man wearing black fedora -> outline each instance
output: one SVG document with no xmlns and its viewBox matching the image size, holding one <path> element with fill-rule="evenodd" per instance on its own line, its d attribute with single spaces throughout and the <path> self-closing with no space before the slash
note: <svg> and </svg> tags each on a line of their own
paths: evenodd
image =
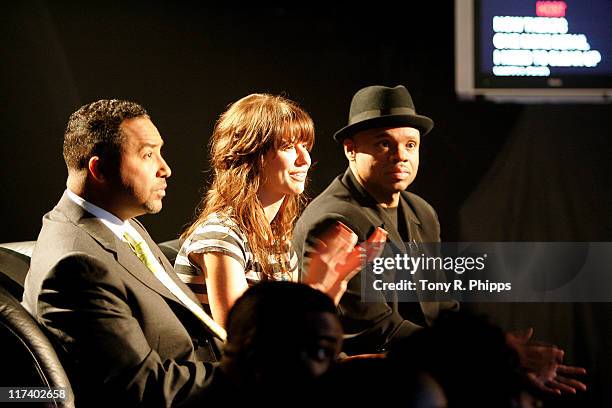
<svg viewBox="0 0 612 408">
<path fill-rule="evenodd" d="M 351 102 L 348 125 L 336 132 L 333 138 L 343 146 L 349 165 L 345 173 L 339 176 L 317 197 L 309 204 L 296 224 L 293 241 L 301 262 L 302 270 L 307 270 L 309 256 L 316 244 L 318 236 L 333 222 L 340 221 L 354 231 L 362 243 L 378 226 L 388 231 L 388 243 L 382 255 L 393 257 L 393 253 L 409 253 L 411 243 L 440 241 L 440 227 L 435 210 L 422 198 L 405 190 L 415 179 L 419 164 L 419 148 L 421 140 L 433 127 L 433 120 L 416 113 L 411 96 L 406 88 L 400 85 L 393 88 L 382 86 L 370 86 L 357 91 Z M 383 352 L 392 341 L 406 336 L 435 319 L 441 309 L 458 308 L 457 302 L 424 302 L 404 305 L 401 316 L 397 302 L 382 298 L 377 302 L 361 302 L 361 275 L 351 279 L 338 307 L 346 334 L 345 352 L 352 354 Z"/>
<path fill-rule="evenodd" d="M 393 88 L 382 86 L 369 86 L 361 89 L 352 97 L 348 125 L 336 132 L 333 138 L 342 145 L 349 164 L 347 171 L 333 180 L 327 188 L 308 205 L 297 222 L 293 236 L 293 243 L 299 258 L 302 272 L 308 270 L 309 256 L 318 245 L 318 237 L 334 222 L 339 221 L 347 225 L 358 237 L 359 242 L 363 242 L 378 227 L 385 229 L 388 235 L 381 257 L 393 257 L 398 253 L 408 253 L 420 243 L 440 242 L 440 227 L 435 210 L 422 198 L 406 190 L 416 177 L 419 164 L 419 149 L 421 140 L 433 127 L 433 120 L 416 113 L 412 99 L 407 89 L 401 85 Z M 381 296 L 379 301 L 362 302 L 361 273 L 350 280 L 338 307 L 345 334 L 344 351 L 348 354 L 382 353 L 396 341 L 408 336 L 420 328 L 431 323 L 441 311 L 459 309 L 456 301 L 427 301 L 404 303 L 400 314 L 397 298 L 391 299 Z M 521 362 L 532 384 L 544 391 L 559 394 L 563 392 L 572 393 L 587 388 L 582 382 L 563 376 L 586 373 L 583 368 L 562 365 L 563 351 L 556 347 L 528 343 L 533 331 L 529 330 L 525 333 L 506 333 L 508 344 L 517 351 Z"/>
</svg>

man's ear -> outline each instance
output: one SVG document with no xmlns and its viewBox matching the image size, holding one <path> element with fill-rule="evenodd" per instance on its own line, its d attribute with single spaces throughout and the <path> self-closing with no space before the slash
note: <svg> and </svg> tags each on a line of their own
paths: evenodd
<svg viewBox="0 0 612 408">
<path fill-rule="evenodd" d="M 355 143 L 353 139 L 349 137 L 350 138 L 345 138 L 343 141 L 343 146 L 345 155 L 349 161 L 354 161 L 355 159 L 356 151 L 356 147 Z"/>
<path fill-rule="evenodd" d="M 102 159 L 98 156 L 92 156 L 88 162 L 88 172 L 95 180 L 99 182 L 103 182 L 106 178 L 104 173 Z"/>
</svg>

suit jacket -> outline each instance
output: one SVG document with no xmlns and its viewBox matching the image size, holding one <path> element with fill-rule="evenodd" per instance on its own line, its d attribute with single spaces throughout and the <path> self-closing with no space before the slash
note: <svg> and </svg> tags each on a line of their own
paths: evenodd
<svg viewBox="0 0 612 408">
<path fill-rule="evenodd" d="M 328 187 L 307 206 L 298 221 L 294 230 L 293 243 L 299 258 L 301 271 L 308 271 L 308 253 L 313 251 L 318 236 L 336 221 L 340 221 L 357 233 L 359 242 L 363 242 L 378 227 L 383 227 L 388 233 L 387 244 L 381 256 L 393 256 L 393 252 L 409 252 L 396 227 L 388 216 L 357 181 L 349 168 L 344 174 L 334 179 Z M 344 350 L 350 354 L 384 352 L 391 342 L 410 335 L 424 324 L 429 324 L 435 319 L 441 309 L 453 309 L 458 307 L 457 302 L 424 302 L 402 305 L 407 319 L 401 316 L 397 299 L 386 300 L 381 292 L 379 301 L 365 303 L 361 301 L 361 272 L 351 280 L 338 308 L 345 332 Z M 424 242 L 431 243 L 440 241 L 440 228 L 437 216 L 434 210 L 425 200 L 414 194 L 407 192 L 401 192 L 400 204 L 403 217 L 398 217 L 398 225 L 403 222 L 411 242 Z"/>
<path fill-rule="evenodd" d="M 212 367 L 208 361 L 215 361 L 218 351 L 207 328 L 157 279 L 124 242 L 119 239 L 99 220 L 76 204 L 65 193 L 57 206 L 45 216 L 25 283 L 23 305 L 51 335 L 59 347 L 75 390 L 77 406 L 92 406 L 118 404 L 129 406 L 171 406 L 202 390 L 210 380 Z M 176 276 L 170 264 L 141 224 L 135 220 L 130 220 L 178 286 L 196 302 L 196 298 Z"/>
</svg>

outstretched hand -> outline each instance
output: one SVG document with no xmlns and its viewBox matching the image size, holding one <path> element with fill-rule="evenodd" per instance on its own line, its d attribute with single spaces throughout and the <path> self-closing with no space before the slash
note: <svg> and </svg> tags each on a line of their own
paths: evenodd
<svg viewBox="0 0 612 408">
<path fill-rule="evenodd" d="M 364 263 L 379 255 L 382 250 L 387 234 L 382 228 L 377 228 L 365 243 L 355 246 L 357 242 L 357 235 L 345 225 L 340 222 L 335 222 L 320 238 L 310 262 L 309 269 L 305 275 L 304 283 L 305 283 L 328 294 L 337 304 L 346 290 L 347 282 L 360 271 Z M 368 244 L 367 249 L 364 245 Z"/>
<path fill-rule="evenodd" d="M 520 360 L 521 366 L 527 370 L 527 376 L 531 383 L 541 390 L 548 393 L 559 395 L 563 393 L 575 394 L 578 391 L 586 391 L 586 385 L 580 381 L 566 376 L 581 375 L 587 374 L 585 368 L 563 365 L 562 363 L 564 355 L 564 351 L 556 346 L 532 342 L 530 340 L 533 334 L 533 329 L 531 328 L 523 332 L 511 332 L 506 335 L 507 343 L 517 351 Z"/>
</svg>

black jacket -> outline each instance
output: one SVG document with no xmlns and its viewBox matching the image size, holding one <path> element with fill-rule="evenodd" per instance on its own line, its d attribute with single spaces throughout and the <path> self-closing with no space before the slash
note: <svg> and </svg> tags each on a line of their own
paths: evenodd
<svg viewBox="0 0 612 408">
<path fill-rule="evenodd" d="M 212 367 L 207 361 L 215 361 L 217 353 L 211 333 L 148 269 L 125 244 L 97 219 L 73 202 L 65 193 L 58 205 L 45 216 L 25 283 L 23 305 L 52 336 L 61 349 L 69 376 L 74 386 L 77 406 L 169 406 L 203 390 L 211 379 Z M 176 284 L 196 302 L 195 297 L 174 273 L 171 265 L 138 221 L 131 220 L 132 225 L 137 229 Z"/>
<path fill-rule="evenodd" d="M 307 270 L 309 258 L 307 254 L 313 250 L 317 237 L 336 221 L 340 221 L 357 233 L 359 242 L 363 242 L 379 225 L 388 232 L 387 245 L 381 256 L 392 256 L 393 252 L 410 252 L 397 228 L 377 203 L 356 180 L 349 168 L 345 173 L 335 178 L 326 189 L 307 206 L 297 223 L 294 231 L 293 242 L 300 261 L 300 271 Z M 386 300 L 382 294 L 379 301 L 366 303 L 361 301 L 361 273 L 349 282 L 347 291 L 340 301 L 339 310 L 345 333 L 345 352 L 350 354 L 379 352 L 385 350 L 390 342 L 409 335 L 426 323 L 431 323 L 442 309 L 459 307 L 456 302 L 425 302 L 403 305 L 402 311 L 404 318 L 400 313 L 397 300 Z M 398 218 L 398 224 L 404 223 L 411 243 L 429 242 L 440 242 L 440 228 L 436 212 L 425 200 L 414 194 L 407 192 L 401 192 L 400 204 L 402 217 Z"/>
</svg>

